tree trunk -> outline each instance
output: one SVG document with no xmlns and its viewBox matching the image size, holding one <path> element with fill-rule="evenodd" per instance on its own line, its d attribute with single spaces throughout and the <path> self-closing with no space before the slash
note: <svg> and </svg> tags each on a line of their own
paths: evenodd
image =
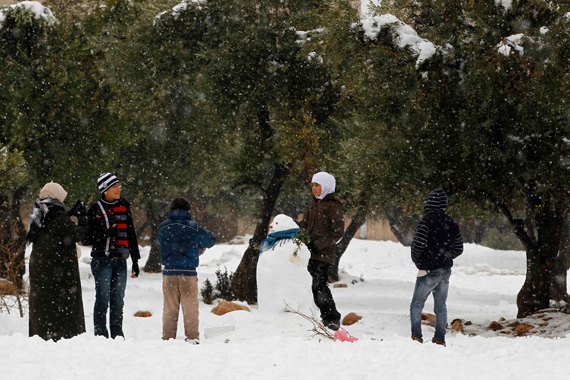
<svg viewBox="0 0 570 380">
<path fill-rule="evenodd" d="M 474 228 L 474 241 L 472 241 L 476 244 L 481 244 L 482 241 L 489 226 L 488 224 L 478 222 Z"/>
<path fill-rule="evenodd" d="M 9 199 L 4 196 L 0 196 L 0 278 L 8 279 L 8 268 L 11 261 L 11 255 L 10 250 L 12 239 L 10 214 Z"/>
<path fill-rule="evenodd" d="M 400 207 L 391 207 L 385 211 L 391 231 L 401 244 L 407 247 L 411 245 L 413 238 L 413 234 L 415 227 L 417 223 L 414 219 L 408 216 L 403 214 L 403 209 Z"/>
<path fill-rule="evenodd" d="M 26 229 L 20 216 L 21 208 L 21 202 L 24 196 L 27 191 L 27 187 L 21 187 L 14 192 L 11 210 L 11 214 L 13 230 L 13 234 L 12 238 L 14 242 L 14 249 L 13 253 L 15 258 L 12 270 L 13 279 L 12 280 L 20 290 L 24 290 L 24 283 L 23 279 L 25 272 L 25 247 Z"/>
<path fill-rule="evenodd" d="M 0 210 L 0 277 L 7 279 L 17 286 L 19 290 L 24 290 L 24 284 L 23 277 L 25 273 L 25 245 L 26 229 L 20 217 L 21 200 L 27 190 L 26 186 L 16 189 L 12 194 L 11 199 L 7 197 L 0 199 L 0 204 L 4 205 Z"/>
<path fill-rule="evenodd" d="M 557 302 L 561 302 L 570 303 L 570 296 L 568 293 L 567 286 L 568 256 L 567 258 L 568 252 L 563 252 L 561 250 L 559 255 L 556 259 L 552 268 L 552 273 L 550 281 L 550 300 Z"/>
<path fill-rule="evenodd" d="M 559 252 L 558 256 L 556 258 L 552 271 L 552 277 L 550 287 L 550 299 L 557 302 L 561 302 L 570 303 L 570 297 L 567 290 L 567 273 L 570 268 L 570 230 L 568 217 L 566 217 L 561 229 L 561 234 Z"/>
<path fill-rule="evenodd" d="M 515 233 L 525 248 L 526 252 L 527 271 L 525 281 L 517 296 L 517 318 L 524 318 L 550 306 L 550 301 L 553 295 L 552 290 L 552 284 L 561 282 L 555 277 L 561 275 L 560 271 L 556 269 L 556 263 L 558 259 L 564 232 L 568 211 L 566 199 L 553 197 L 547 193 L 539 196 L 533 191 L 536 187 L 531 183 L 525 185 L 527 201 L 527 206 L 525 220 L 514 218 L 505 201 L 486 192 L 482 192 L 489 200 L 493 202 L 506 217 L 513 228 Z M 561 297 L 560 293 L 555 297 Z"/>
<path fill-rule="evenodd" d="M 517 296 L 517 305 L 518 309 L 517 318 L 524 318 L 550 306 L 551 294 L 551 283 L 556 282 L 555 275 L 555 266 L 559 252 L 562 227 L 566 217 L 558 208 L 554 209 L 550 207 L 550 203 L 547 199 L 540 207 L 540 212 L 536 212 L 534 219 L 536 227 L 536 241 L 532 241 L 528 234 L 523 235 L 521 240 L 525 246 L 527 259 L 527 274 L 523 285 Z M 519 237 L 523 232 L 518 227 L 515 231 Z"/>
<path fill-rule="evenodd" d="M 269 184 L 264 192 L 261 206 L 255 231 L 244 254 L 240 263 L 233 276 L 232 283 L 232 292 L 234 297 L 249 304 L 257 304 L 257 289 L 256 272 L 259 255 L 259 248 L 261 243 L 266 237 L 274 208 L 282 187 L 289 174 L 288 167 L 278 164 L 274 164 L 274 170 Z"/>
<path fill-rule="evenodd" d="M 540 250 L 535 248 L 527 249 L 527 274 L 523 285 L 517 296 L 517 308 L 518 306 L 517 318 L 523 318 L 532 315 L 538 311 L 549 307 L 549 288 L 551 277 L 550 275 L 551 271 L 547 266 L 547 262 L 540 252 Z"/>
<path fill-rule="evenodd" d="M 150 226 L 151 234 L 150 240 L 151 242 L 151 247 L 148 258 L 143 269 L 144 273 L 161 273 L 162 271 L 160 256 L 160 248 L 157 240 L 158 228 L 161 221 L 164 217 L 163 213 L 158 210 L 158 205 L 150 205 L 145 208 L 145 214 L 147 218 L 148 225 Z"/>
<path fill-rule="evenodd" d="M 340 260 L 347 248 L 350 242 L 360 227 L 366 222 L 367 212 L 367 207 L 368 201 L 366 200 L 361 203 L 351 221 L 349 225 L 346 229 L 341 240 L 337 244 L 337 252 L 334 265 L 330 269 L 328 274 L 329 282 L 334 282 L 339 280 L 339 266 Z"/>
</svg>

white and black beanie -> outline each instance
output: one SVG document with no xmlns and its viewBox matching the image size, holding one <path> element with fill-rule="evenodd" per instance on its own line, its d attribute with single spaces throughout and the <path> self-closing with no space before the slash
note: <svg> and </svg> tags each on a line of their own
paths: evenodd
<svg viewBox="0 0 570 380">
<path fill-rule="evenodd" d="M 110 173 L 102 173 L 98 179 L 97 184 L 98 188 L 101 193 L 105 193 L 110 187 L 119 182 L 118 178 L 114 175 Z"/>
<path fill-rule="evenodd" d="M 437 188 L 429 193 L 426 197 L 424 201 L 424 210 L 425 212 L 441 210 L 445 210 L 448 206 L 448 199 L 447 195 L 443 189 Z"/>
</svg>

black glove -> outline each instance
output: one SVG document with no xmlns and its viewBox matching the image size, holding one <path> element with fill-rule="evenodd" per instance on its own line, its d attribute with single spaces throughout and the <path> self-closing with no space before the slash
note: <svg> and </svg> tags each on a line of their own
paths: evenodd
<svg viewBox="0 0 570 380">
<path fill-rule="evenodd" d="M 316 248 L 314 243 L 312 242 L 308 242 L 306 245 L 310 252 L 312 253 L 316 251 Z"/>
<path fill-rule="evenodd" d="M 78 225 L 87 229 L 88 227 L 88 221 L 87 216 L 82 216 L 77 218 L 78 220 Z"/>
<path fill-rule="evenodd" d="M 132 266 L 132 271 L 131 278 L 136 278 L 139 276 L 140 272 L 139 265 L 138 266 L 138 261 L 133 261 Z"/>
<path fill-rule="evenodd" d="M 113 224 L 110 228 L 105 231 L 105 237 L 113 237 L 113 238 L 117 236 L 118 232 L 118 228 L 116 224 Z"/>
<path fill-rule="evenodd" d="M 68 212 L 68 216 L 74 216 L 78 217 L 78 218 L 86 215 L 87 214 L 86 207 L 84 202 L 80 200 L 78 200 L 75 204 Z"/>
</svg>

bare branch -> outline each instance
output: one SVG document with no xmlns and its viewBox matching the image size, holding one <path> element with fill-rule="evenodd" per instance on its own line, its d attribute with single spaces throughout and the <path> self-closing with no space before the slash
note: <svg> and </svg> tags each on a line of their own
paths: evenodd
<svg viewBox="0 0 570 380">
<path fill-rule="evenodd" d="M 334 341 L 334 336 L 323 324 L 319 319 L 315 317 L 311 311 L 311 316 L 305 314 L 299 311 L 292 308 L 286 303 L 286 311 L 291 312 L 302 317 L 312 323 L 314 327 L 309 331 L 312 331 L 314 336 L 320 336 Z"/>
</svg>

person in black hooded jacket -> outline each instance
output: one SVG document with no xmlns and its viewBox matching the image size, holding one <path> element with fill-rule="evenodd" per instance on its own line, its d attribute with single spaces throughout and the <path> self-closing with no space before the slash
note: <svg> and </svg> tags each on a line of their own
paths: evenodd
<svg viewBox="0 0 570 380">
<path fill-rule="evenodd" d="M 435 334 L 432 340 L 435 344 L 445 345 L 445 337 L 447 321 L 447 312 L 446 303 L 453 260 L 463 253 L 463 243 L 461 233 L 457 224 L 445 211 L 448 205 L 448 197 L 443 189 L 439 188 L 429 193 L 425 199 L 424 206 L 425 215 L 416 228 L 411 248 L 411 257 L 418 270 L 415 288 L 410 308 L 412 339 L 423 343 L 421 324 L 421 316 L 424 305 L 429 295 L 433 293 L 434 301 L 434 311 L 436 315 L 436 323 Z"/>
<path fill-rule="evenodd" d="M 64 201 L 67 193 L 60 184 L 50 182 L 41 189 L 39 199 L 36 200 L 27 237 L 27 242 L 33 244 L 29 265 L 29 336 L 38 336 L 45 340 L 67 339 L 85 332 L 85 324 L 80 275 L 78 263 L 76 243 L 84 238 L 87 230 L 87 225 L 85 205 L 80 200 L 69 212 L 65 211 Z M 78 219 L 78 226 L 69 217 L 75 215 Z"/>
</svg>

